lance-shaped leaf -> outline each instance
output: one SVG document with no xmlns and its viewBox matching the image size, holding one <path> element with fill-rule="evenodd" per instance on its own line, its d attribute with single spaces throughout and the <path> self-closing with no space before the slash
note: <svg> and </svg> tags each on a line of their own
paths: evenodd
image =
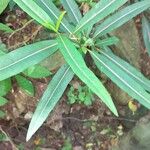
<svg viewBox="0 0 150 150">
<path fill-rule="evenodd" d="M 57 47 L 57 43 L 56 41 L 48 40 L 46 41 L 38 42 L 34 44 L 28 45 L 17 49 L 11 52 L 0 57 L 0 81 L 17 74 L 23 71 L 29 67 L 34 65 L 38 63 L 49 56 L 50 55 L 52 55 L 55 51 L 56 53 Z"/>
<path fill-rule="evenodd" d="M 70 0 L 72 1 L 68 0 L 61 0 L 61 2 L 63 6 L 67 12 L 69 17 L 74 24 L 77 25 L 75 24 L 79 23 L 80 19 L 81 21 L 82 16 L 79 9 L 77 4 L 76 4 L 75 0 Z"/>
<path fill-rule="evenodd" d="M 147 51 L 149 54 L 150 56 L 150 23 L 144 16 L 142 19 L 142 29 L 144 41 Z"/>
<path fill-rule="evenodd" d="M 150 92 L 150 80 L 149 80 L 145 77 L 144 76 L 142 73 L 128 63 L 122 59 L 113 54 L 111 50 L 107 47 L 106 46 L 102 52 L 101 50 L 101 55 L 103 55 L 113 63 L 114 63 L 127 74 L 131 77 L 146 90 Z"/>
<path fill-rule="evenodd" d="M 131 77 L 124 71 L 117 66 L 116 64 L 111 61 L 106 57 L 103 55 L 96 52 L 90 52 L 96 65 L 99 69 L 100 70 L 104 73 L 115 83 L 123 90 L 129 94 L 132 97 L 137 100 L 146 107 L 150 109 L 150 94 L 147 93 L 140 84 L 139 84 Z"/>
<path fill-rule="evenodd" d="M 117 13 L 113 15 L 107 19 L 101 24 L 98 26 L 94 34 L 94 38 L 95 38 L 110 32 L 115 29 L 122 25 L 137 15 L 145 10 L 150 7 L 150 0 L 143 0 L 142 2 L 138 2 L 132 5 L 125 8 Z"/>
<path fill-rule="evenodd" d="M 110 37 L 102 40 L 98 39 L 95 44 L 95 46 L 102 47 L 113 45 L 117 43 L 118 41 L 119 43 L 119 39 L 117 37 L 113 36 L 114 37 Z"/>
<path fill-rule="evenodd" d="M 67 86 L 72 79 L 74 75 L 74 74 L 69 65 L 65 65 L 61 67 L 50 82 L 50 83 L 47 88 L 43 95 L 43 96 L 39 102 L 37 107 L 33 116 L 30 124 L 29 127 L 26 140 L 28 141 L 32 136 L 38 129 L 43 123 L 46 119 L 51 111 L 52 111 L 63 94 Z"/>
<path fill-rule="evenodd" d="M 13 31 L 10 27 L 5 24 L 1 23 L 0 24 L 0 31 L 3 31 L 7 33 L 12 33 Z"/>
<path fill-rule="evenodd" d="M 87 13 L 86 14 L 81 20 L 77 26 L 74 32 L 75 33 L 76 33 L 84 29 L 87 29 L 87 27 L 94 25 L 94 24 L 103 19 L 111 13 L 118 9 L 121 6 L 128 1 L 126 0 L 106 0 L 104 1 L 100 1 Z"/>
<path fill-rule="evenodd" d="M 38 5 L 42 8 L 43 8 L 43 9 L 52 19 L 55 23 L 56 25 L 56 23 L 59 18 L 59 17 L 61 14 L 59 10 L 57 8 L 53 3 L 51 0 L 34 0 L 37 4 Z M 61 20 L 61 24 L 60 28 L 64 31 L 69 33 L 72 34 L 73 29 L 72 27 L 64 17 L 62 21 Z"/>
<path fill-rule="evenodd" d="M 54 32 L 55 30 L 55 26 L 53 22 L 46 12 L 32 0 L 28 1 L 26 0 L 14 0 L 15 3 L 17 3 L 17 5 L 21 8 L 29 15 L 38 22 L 47 28 L 52 29 Z"/>
<path fill-rule="evenodd" d="M 102 100 L 109 108 L 115 115 L 118 115 L 117 111 L 111 98 L 109 94 L 103 85 L 90 69 L 87 67 L 82 56 L 78 50 L 76 48 L 71 41 L 64 36 L 59 36 L 58 41 L 58 46 L 65 59 L 70 66 L 74 72 L 89 88 L 102 99 Z"/>
</svg>

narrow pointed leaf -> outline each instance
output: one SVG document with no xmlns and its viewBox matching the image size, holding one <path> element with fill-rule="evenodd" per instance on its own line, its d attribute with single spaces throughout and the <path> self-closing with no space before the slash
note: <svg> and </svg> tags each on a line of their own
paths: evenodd
<svg viewBox="0 0 150 150">
<path fill-rule="evenodd" d="M 8 101 L 6 98 L 0 96 L 0 106 L 4 106 Z"/>
<path fill-rule="evenodd" d="M 145 45 L 146 48 L 149 55 L 150 55 L 150 23 L 144 16 L 142 19 L 142 27 L 143 37 Z"/>
<path fill-rule="evenodd" d="M 122 59 L 113 54 L 111 50 L 107 47 L 104 47 L 106 48 L 102 51 L 101 52 L 102 56 L 103 55 L 113 63 L 114 63 L 127 74 L 131 77 L 146 90 L 150 92 L 150 80 L 145 77 L 144 76 L 142 73 L 128 63 Z"/>
<path fill-rule="evenodd" d="M 95 44 L 95 46 L 102 47 L 113 45 L 117 43 L 118 41 L 119 43 L 119 39 L 118 38 L 114 36 L 115 37 L 110 37 L 102 40 L 98 39 Z"/>
<path fill-rule="evenodd" d="M 38 42 L 34 44 L 28 45 L 17 49 L 11 52 L 0 57 L 0 81 L 1 81 L 7 78 L 17 74 L 23 71 L 29 67 L 30 67 L 38 63 L 54 53 L 55 52 L 57 51 L 57 42 L 51 40 L 47 40 L 47 41 Z"/>
<path fill-rule="evenodd" d="M 109 94 L 103 85 L 99 80 L 94 74 L 86 65 L 83 58 L 79 52 L 76 48 L 71 41 L 64 36 L 59 36 L 58 41 L 58 46 L 65 59 L 70 66 L 74 72 L 89 88 L 102 99 L 102 100 L 116 116 L 117 114 L 118 116 L 117 111 L 111 98 Z"/>
<path fill-rule="evenodd" d="M 33 116 L 30 124 L 29 127 L 26 140 L 28 141 L 32 136 L 38 129 L 43 123 L 46 119 L 51 111 L 52 111 L 63 94 L 67 86 L 72 79 L 74 75 L 74 74 L 69 65 L 65 65 L 61 67 L 50 82 L 46 90 L 43 95 L 43 96 L 39 102 L 37 107 Z"/>
<path fill-rule="evenodd" d="M 87 13 L 86 14 L 81 20 L 77 26 L 75 31 L 73 32 L 76 33 L 84 29 L 87 29 L 88 26 L 92 26 L 93 25 L 99 21 L 103 19 L 110 14 L 116 10 L 120 7 L 125 3 L 128 1 L 126 0 L 106 0 L 104 1 L 100 1 Z"/>
<path fill-rule="evenodd" d="M 1 0 L 0 3 L 0 14 L 4 11 L 8 4 L 10 0 Z"/>
<path fill-rule="evenodd" d="M 57 19 L 58 21 L 60 14 L 61 16 L 61 13 L 53 3 L 51 0 L 34 0 L 38 6 L 39 5 L 42 9 L 43 7 L 43 10 L 50 16 L 56 25 Z M 72 27 L 64 17 L 62 21 L 61 20 L 61 24 L 60 28 L 64 31 L 69 33 L 72 34 L 73 29 Z"/>
<path fill-rule="evenodd" d="M 0 31 L 3 31 L 7 33 L 12 33 L 13 31 L 10 27 L 5 24 L 1 23 L 0 24 Z"/>
<path fill-rule="evenodd" d="M 143 0 L 142 2 L 138 2 L 132 5 L 127 7 L 113 15 L 107 19 L 101 24 L 98 26 L 94 34 L 94 38 L 95 38 L 110 32 L 115 29 L 122 25 L 133 18 L 134 17 L 150 7 L 150 0 Z"/>
<path fill-rule="evenodd" d="M 149 94 L 143 89 L 141 85 L 140 85 L 124 71 L 119 68 L 116 64 L 110 61 L 103 55 L 99 54 L 96 52 L 90 52 L 92 57 L 95 62 L 96 66 L 104 73 L 115 83 L 123 90 L 129 94 L 132 97 L 137 100 L 146 107 L 150 109 L 150 94 Z"/>
<path fill-rule="evenodd" d="M 11 80 L 9 77 L 8 79 L 1 81 L 0 82 L 0 96 L 4 96 L 10 91 L 12 87 Z"/>
<path fill-rule="evenodd" d="M 81 21 L 82 16 L 77 4 L 76 4 L 75 0 L 70 0 L 72 1 L 68 0 L 61 0 L 61 2 L 63 6 L 67 12 L 68 15 L 70 20 L 76 25 L 78 22 L 79 24 L 80 19 Z"/>
<path fill-rule="evenodd" d="M 51 29 L 55 31 L 55 27 L 53 22 L 46 12 L 32 0 L 29 1 L 25 0 L 14 0 L 15 3 L 17 3 L 17 5 L 21 8 L 29 15 L 38 22 L 47 28 Z"/>
</svg>

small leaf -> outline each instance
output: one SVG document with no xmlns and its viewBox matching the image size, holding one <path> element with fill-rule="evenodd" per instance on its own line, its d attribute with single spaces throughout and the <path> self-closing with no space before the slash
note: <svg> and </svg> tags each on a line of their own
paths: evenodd
<svg viewBox="0 0 150 150">
<path fill-rule="evenodd" d="M 0 81 L 1 81 L 12 76 L 17 74 L 23 71 L 31 66 L 32 66 L 38 63 L 54 53 L 55 52 L 57 51 L 57 44 L 56 42 L 51 40 L 46 40 L 48 41 L 43 41 L 39 42 L 29 45 L 19 48 L 11 52 L 0 57 Z"/>
<path fill-rule="evenodd" d="M 97 27 L 95 32 L 94 34 L 94 38 L 99 37 L 114 30 L 122 25 L 133 18 L 134 17 L 150 7 L 150 0 L 144 0 L 140 2 L 138 2 L 132 5 L 127 7 L 120 11 L 110 17 L 109 17 L 101 24 Z"/>
<path fill-rule="evenodd" d="M 20 88 L 25 91 L 28 95 L 34 96 L 34 87 L 31 81 L 28 80 L 24 77 L 20 75 L 16 75 L 15 77 Z"/>
<path fill-rule="evenodd" d="M 0 14 L 4 11 L 7 6 L 9 2 L 9 0 L 1 0 L 0 3 Z"/>
<path fill-rule="evenodd" d="M 142 28 L 144 41 L 147 51 L 149 54 L 150 56 L 150 23 L 144 16 L 142 19 Z"/>
<path fill-rule="evenodd" d="M 74 72 L 89 88 L 102 99 L 102 100 L 110 109 L 115 115 L 118 115 L 117 111 L 113 102 L 109 94 L 103 85 L 99 80 L 94 74 L 86 65 L 83 58 L 80 53 L 76 48 L 71 41 L 64 36 L 59 36 L 58 40 L 58 44 L 59 48 L 65 59 L 70 66 Z"/>
<path fill-rule="evenodd" d="M 38 65 L 34 66 L 33 66 L 29 68 L 23 72 L 26 76 L 33 78 L 42 78 L 50 76 L 52 73 L 46 68 L 42 66 Z"/>
<path fill-rule="evenodd" d="M 12 87 L 11 83 L 11 79 L 9 77 L 8 79 L 1 81 L 0 82 L 0 96 L 4 96 L 10 91 Z"/>
<path fill-rule="evenodd" d="M 59 17 L 56 24 L 56 31 L 58 31 L 62 20 L 64 16 L 66 13 L 66 11 L 63 11 Z"/>
<path fill-rule="evenodd" d="M 119 39 L 118 38 L 114 36 L 115 37 L 111 37 L 101 40 L 99 39 L 97 40 L 95 45 L 101 47 L 110 46 L 111 45 L 115 45 L 118 41 L 119 43 Z"/>
<path fill-rule="evenodd" d="M 12 33 L 13 31 L 10 27 L 5 24 L 1 23 L 0 24 L 0 30 L 5 32 L 8 33 Z"/>
<path fill-rule="evenodd" d="M 4 118 L 6 115 L 6 113 L 4 111 L 0 110 L 0 118 Z"/>
<path fill-rule="evenodd" d="M 28 141 L 32 136 L 38 129 L 43 123 L 46 119 L 51 111 L 52 111 L 63 94 L 67 86 L 72 79 L 74 75 L 74 74 L 71 69 L 68 65 L 63 65 L 54 76 L 52 80 L 50 82 L 46 90 L 43 95 L 43 96 L 39 102 L 37 107 L 33 116 L 30 124 L 29 127 L 26 140 Z"/>
<path fill-rule="evenodd" d="M 14 0 L 15 3 L 17 3 L 17 5 L 21 8 L 29 15 L 38 22 L 44 26 L 49 29 L 53 29 L 51 30 L 56 31 L 55 28 L 55 26 L 53 22 L 46 12 L 32 0 L 29 1 L 25 0 Z"/>
<path fill-rule="evenodd" d="M 34 0 L 38 6 L 39 6 L 51 17 L 55 24 L 56 24 L 56 23 L 59 18 L 59 17 L 61 14 L 59 10 L 53 3 L 51 0 Z M 61 20 L 61 24 L 60 28 L 64 31 L 70 33 L 68 34 L 72 34 L 73 28 L 64 17 L 62 21 Z"/>
<path fill-rule="evenodd" d="M 0 106 L 4 106 L 8 101 L 6 98 L 0 96 Z"/>
</svg>

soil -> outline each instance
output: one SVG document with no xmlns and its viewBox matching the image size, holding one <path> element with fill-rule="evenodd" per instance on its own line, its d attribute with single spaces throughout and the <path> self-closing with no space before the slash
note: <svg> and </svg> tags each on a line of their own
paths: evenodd
<svg viewBox="0 0 150 150">
<path fill-rule="evenodd" d="M 7 96 L 9 103 L 2 108 L 7 114 L 5 118 L 0 120 L 0 136 L 4 135 L 7 137 L 4 142 L 3 139 L 0 143 L 0 150 L 11 150 L 15 149 L 24 150 L 61 150 L 64 146 L 67 141 L 72 144 L 73 150 L 107 150 L 111 149 L 111 146 L 117 145 L 120 137 L 130 130 L 135 125 L 139 118 L 148 112 L 142 106 L 138 110 L 134 115 L 127 105 L 122 106 L 116 103 L 120 116 L 118 118 L 112 115 L 111 113 L 99 99 L 95 95 L 95 102 L 90 106 L 86 106 L 82 104 L 78 104 L 70 105 L 67 102 L 67 94 L 69 87 L 68 88 L 58 104 L 47 120 L 28 143 L 25 139 L 28 127 L 32 114 L 34 111 L 37 103 L 51 78 L 45 78 L 36 80 L 31 79 L 31 80 L 36 88 L 36 93 L 35 97 L 29 97 L 23 92 L 14 84 L 13 89 Z M 10 52 L 11 51 L 18 47 L 37 41 L 42 40 L 53 37 L 53 34 L 49 35 L 41 26 L 35 24 L 32 19 L 30 22 L 28 17 L 21 11 L 18 9 L 12 12 L 5 12 L 1 17 L 0 21 L 5 22 L 17 31 L 11 35 L 9 34 L 0 33 L 0 38 L 7 46 Z M 149 77 L 150 72 L 145 71 L 150 60 L 144 50 L 141 58 L 142 67 L 142 71 Z M 82 84 L 78 78 L 73 78 L 72 84 L 78 83 Z M 142 115 L 141 112 L 145 112 Z M 66 148 L 65 150 L 70 150 Z"/>
</svg>

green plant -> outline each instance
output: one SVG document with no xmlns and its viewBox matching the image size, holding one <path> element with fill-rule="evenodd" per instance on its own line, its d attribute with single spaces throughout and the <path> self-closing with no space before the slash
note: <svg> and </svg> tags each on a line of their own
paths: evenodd
<svg viewBox="0 0 150 150">
<path fill-rule="evenodd" d="M 88 106 L 91 105 L 92 105 L 93 99 L 93 94 L 90 89 L 86 86 L 79 86 L 78 89 L 74 89 L 74 88 L 75 87 L 71 86 L 67 94 L 69 104 L 79 103 L 80 104 L 82 103 Z"/>
<path fill-rule="evenodd" d="M 62 66 L 54 76 L 43 95 L 35 111 L 30 124 L 27 135 L 27 139 L 28 141 L 31 137 L 38 129 L 46 119 L 57 103 L 63 94 L 69 83 L 75 74 L 101 99 L 116 116 L 118 116 L 116 108 L 107 90 L 91 70 L 87 67 L 84 59 L 86 54 L 89 53 L 92 57 L 97 67 L 122 89 L 135 99 L 148 108 L 150 108 L 150 94 L 146 91 L 150 91 L 150 81 L 144 77 L 141 73 L 129 64 L 112 53 L 111 49 L 108 46 L 98 45 L 100 40 L 105 39 L 106 35 L 131 19 L 138 14 L 150 7 L 150 0 L 144 0 L 122 9 L 123 10 L 115 11 L 129 0 L 101 0 L 88 12 L 82 17 L 75 0 L 61 0 L 61 2 L 67 12 L 67 17 L 69 17 L 69 21 L 62 16 L 66 13 L 60 13 L 59 9 L 49 0 L 14 0 L 18 5 L 34 19 L 52 32 L 56 33 L 57 37 L 56 39 L 43 41 L 19 48 L 5 55 L 0 57 L 0 80 L 3 80 L 17 74 L 38 63 L 47 57 L 53 54 L 58 50 L 62 53 L 66 61 L 66 64 Z M 103 21 L 99 25 L 95 26 L 93 25 L 99 21 Z M 114 15 L 108 16 L 114 12 Z"/>
</svg>

